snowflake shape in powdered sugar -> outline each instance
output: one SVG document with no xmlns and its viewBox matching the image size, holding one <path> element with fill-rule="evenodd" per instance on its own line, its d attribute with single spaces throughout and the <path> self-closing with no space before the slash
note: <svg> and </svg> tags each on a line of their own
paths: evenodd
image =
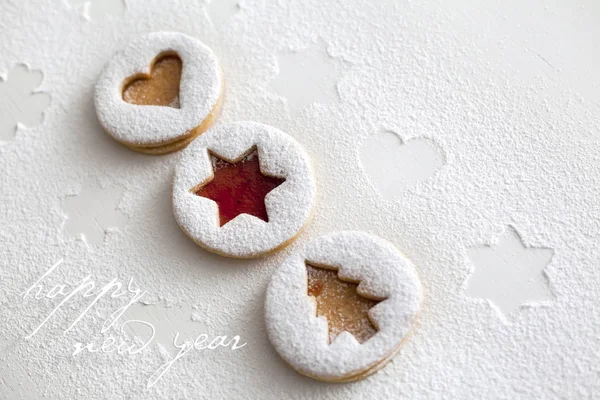
<svg viewBox="0 0 600 400">
<path fill-rule="evenodd" d="M 101 245 L 104 241 L 105 234 L 107 230 L 123 227 L 127 217 L 117 208 L 123 195 L 123 190 L 119 188 L 105 188 L 95 185 L 84 185 L 77 195 L 67 196 L 63 202 L 63 207 L 66 213 L 67 218 L 64 225 L 64 231 L 71 236 L 82 236 L 86 243 L 93 245 Z"/>
<path fill-rule="evenodd" d="M 88 19 L 96 19 L 107 15 L 114 16 L 122 16 L 126 8 L 125 0 L 69 0 L 69 4 L 72 6 L 79 6 L 83 5 L 83 15 Z"/>
<path fill-rule="evenodd" d="M 495 305 L 505 317 L 517 311 L 524 304 L 538 303 L 554 299 L 544 270 L 553 257 L 553 249 L 540 247 L 531 247 L 524 245 L 518 233 L 513 227 L 509 227 L 501 238 L 494 244 L 471 248 L 468 251 L 468 256 L 474 267 L 474 271 L 467 282 L 467 296 L 474 298 L 485 298 Z"/>
<path fill-rule="evenodd" d="M 18 126 L 33 127 L 38 125 L 42 122 L 44 110 L 50 105 L 50 96 L 45 93 L 36 91 L 43 79 L 43 75 L 41 71 L 31 70 L 25 65 L 19 64 L 10 70 L 5 78 L 0 76 L 0 141 L 7 141 L 13 139 L 17 131 Z"/>
</svg>

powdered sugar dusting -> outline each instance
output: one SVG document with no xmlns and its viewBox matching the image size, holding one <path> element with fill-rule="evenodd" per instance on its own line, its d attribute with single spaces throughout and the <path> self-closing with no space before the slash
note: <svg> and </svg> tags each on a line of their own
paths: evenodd
<svg viewBox="0 0 600 400">
<path fill-rule="evenodd" d="M 289 399 L 406 398 L 594 398 L 600 390 L 599 350 L 600 237 L 598 232 L 600 133 L 598 69 L 594 67 L 600 16 L 592 4 L 568 8 L 563 2 L 505 0 L 501 2 L 356 0 L 242 0 L 239 12 L 215 30 L 201 1 L 128 1 L 124 15 L 87 21 L 63 1 L 0 1 L 4 39 L 0 44 L 0 76 L 22 62 L 44 72 L 39 90 L 53 99 L 40 125 L 0 146 L 0 244 L 0 397 L 15 398 L 249 399 Z M 174 219 L 171 201 L 174 168 L 181 154 L 149 157 L 131 152 L 106 135 L 95 114 L 92 92 L 104 65 L 114 53 L 142 35 L 159 31 L 179 31 L 203 41 L 218 56 L 226 80 L 221 123 L 250 119 L 279 128 L 299 142 L 311 158 L 317 182 L 315 214 L 305 233 L 291 247 L 264 259 L 231 260 L 203 251 L 183 234 Z M 324 385 L 299 376 L 280 359 L 266 337 L 263 310 L 265 291 L 274 270 L 304 242 L 337 230 L 364 230 L 394 243 L 415 265 L 423 286 L 424 299 L 419 321 L 397 357 L 380 373 L 350 385 Z M 53 282 L 79 279 L 91 272 L 100 283 L 132 276 L 149 293 L 141 300 L 151 304 L 142 308 L 158 329 L 179 329 L 171 319 L 176 307 L 167 308 L 166 316 L 155 311 L 164 304 L 205 304 L 204 320 L 211 334 L 241 334 L 249 344 L 238 352 L 194 353 L 182 360 L 153 388 L 145 389 L 147 378 L 163 360 L 155 347 L 135 358 L 94 353 L 72 358 L 74 338 L 89 339 L 98 332 L 91 318 L 83 320 L 76 336 L 61 333 L 80 312 L 80 302 L 66 309 L 32 341 L 22 340 L 51 309 L 52 303 L 25 302 L 17 295 L 61 257 L 65 266 Z M 506 323 L 488 302 L 466 296 L 465 284 L 473 269 L 467 250 L 502 236 L 508 225 L 516 228 L 528 247 L 552 248 L 554 257 L 544 271 L 552 285 L 554 299 L 550 305 L 529 305 L 516 311 Z M 399 192 L 393 201 L 380 196 L 362 168 L 359 145 L 381 131 L 393 131 L 404 139 L 426 137 L 443 149 L 446 165 L 430 178 Z M 306 48 L 320 39 L 330 57 L 349 62 L 336 87 L 340 100 L 325 104 L 311 103 L 291 117 L 282 98 L 269 90 L 278 73 L 277 55 Z M 98 247 L 64 235 L 62 199 L 89 184 L 123 188 L 119 209 L 128 218 L 120 228 L 108 232 Z"/>
<path fill-rule="evenodd" d="M 326 381 L 346 381 L 369 375 L 369 371 L 399 350 L 399 345 L 409 332 L 419 311 L 422 297 L 421 286 L 413 265 L 389 243 L 374 236 L 359 232 L 339 232 L 316 239 L 306 244 L 302 250 L 288 258 L 274 274 L 267 291 L 265 307 L 265 318 L 269 338 L 280 355 L 299 372 Z M 368 315 L 379 331 L 363 344 L 359 343 L 354 336 L 345 331 L 341 333 L 329 345 L 327 324 L 323 317 L 316 317 L 316 304 L 307 294 L 306 262 L 313 264 L 339 268 L 338 276 L 350 281 L 359 282 L 357 292 L 370 298 L 385 299 L 370 310 Z"/>
<path fill-rule="evenodd" d="M 173 191 L 173 206 L 175 217 L 184 232 L 200 245 L 219 254 L 235 257 L 254 257 L 274 250 L 297 236 L 310 217 L 314 201 L 316 189 L 308 156 L 296 141 L 278 129 L 262 124 L 251 122 L 238 123 L 218 126 L 205 133 L 184 151 L 175 172 Z M 218 225 L 218 207 L 214 201 L 196 195 L 193 191 L 195 187 L 208 181 L 213 175 L 213 160 L 209 153 L 213 153 L 232 162 L 251 155 L 253 147 L 258 154 L 261 172 L 268 175 L 285 178 L 285 182 L 267 194 L 264 199 L 269 217 L 268 222 L 247 214 L 241 214 L 223 226 Z"/>
</svg>

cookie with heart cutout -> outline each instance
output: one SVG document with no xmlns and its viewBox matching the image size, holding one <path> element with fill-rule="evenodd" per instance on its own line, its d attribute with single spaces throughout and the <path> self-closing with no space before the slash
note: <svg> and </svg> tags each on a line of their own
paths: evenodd
<svg viewBox="0 0 600 400">
<path fill-rule="evenodd" d="M 175 172 L 173 191 L 173 205 L 175 218 L 183 231 L 200 246 L 210 251 L 227 257 L 240 258 L 253 258 L 273 252 L 292 242 L 299 234 L 311 216 L 316 189 L 309 157 L 297 141 L 288 135 L 273 127 L 254 122 L 239 122 L 214 127 L 206 132 L 183 151 Z"/>
<path fill-rule="evenodd" d="M 212 124 L 221 106 L 223 89 L 222 73 L 217 59 L 212 50 L 195 38 L 177 32 L 157 32 L 138 38 L 112 57 L 102 71 L 95 88 L 95 108 L 100 122 L 106 131 L 119 142 L 136 151 L 151 154 L 162 154 L 178 150 L 185 147 Z"/>
<path fill-rule="evenodd" d="M 421 285 L 413 264 L 390 243 L 380 238 L 363 232 L 344 231 L 327 235 L 310 241 L 300 251 L 286 259 L 273 276 L 267 290 L 265 305 L 265 320 L 269 339 L 280 356 L 298 372 L 318 380 L 330 382 L 346 382 L 362 379 L 381 369 L 397 352 L 410 333 L 419 313 L 422 299 Z"/>
</svg>

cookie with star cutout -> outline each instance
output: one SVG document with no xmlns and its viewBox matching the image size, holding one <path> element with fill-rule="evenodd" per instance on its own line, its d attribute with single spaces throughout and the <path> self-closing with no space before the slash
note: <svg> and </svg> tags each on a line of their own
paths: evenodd
<svg viewBox="0 0 600 400">
<path fill-rule="evenodd" d="M 173 206 L 175 218 L 183 231 L 200 246 L 214 253 L 233 258 L 253 258 L 273 252 L 292 242 L 299 234 L 311 216 L 316 189 L 309 157 L 300 145 L 292 137 L 273 127 L 253 122 L 240 122 L 213 127 L 184 150 L 175 171 L 173 190 Z"/>
<path fill-rule="evenodd" d="M 212 50 L 195 38 L 177 32 L 156 32 L 139 38 L 117 53 L 108 61 L 99 78 L 95 90 L 95 106 L 99 121 L 104 128 L 114 139 L 135 151 L 150 154 L 164 154 L 182 149 L 208 128 L 216 117 L 221 106 L 223 89 L 222 73 L 217 59 Z"/>
<path fill-rule="evenodd" d="M 279 355 L 298 372 L 315 379 L 330 382 L 347 382 L 362 379 L 374 373 L 386 365 L 398 351 L 410 333 L 420 310 L 422 298 L 421 285 L 413 264 L 389 242 L 364 232 L 345 231 L 330 234 L 309 242 L 303 249 L 289 257 L 274 274 L 268 287 L 265 304 L 265 318 L 268 337 Z"/>
</svg>

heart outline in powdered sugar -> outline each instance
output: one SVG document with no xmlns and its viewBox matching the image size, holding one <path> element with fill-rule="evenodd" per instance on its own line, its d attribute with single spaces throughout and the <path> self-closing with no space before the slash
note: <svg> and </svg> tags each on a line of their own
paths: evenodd
<svg viewBox="0 0 600 400">
<path fill-rule="evenodd" d="M 393 131 L 386 130 L 367 138 L 360 148 L 360 160 L 364 171 L 375 188 L 386 200 L 393 200 L 399 197 L 406 188 L 428 179 L 435 175 L 445 165 L 446 159 L 445 154 L 441 147 L 432 139 L 423 137 L 416 137 L 406 140 Z"/>
</svg>

